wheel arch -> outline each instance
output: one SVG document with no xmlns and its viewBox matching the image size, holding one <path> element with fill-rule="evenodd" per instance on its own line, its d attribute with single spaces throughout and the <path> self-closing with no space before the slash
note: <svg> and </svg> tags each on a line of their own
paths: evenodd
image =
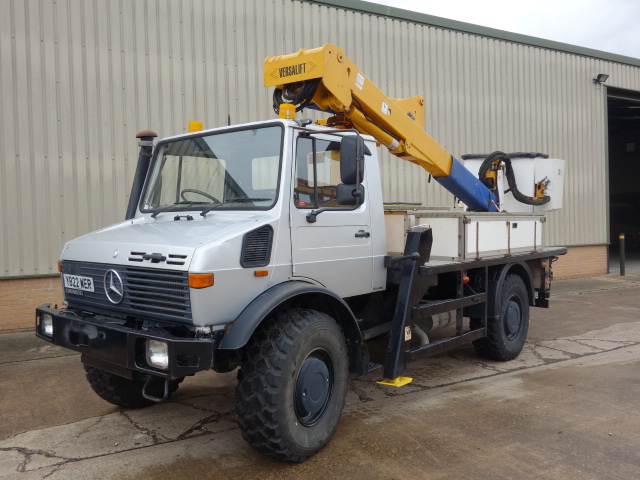
<svg viewBox="0 0 640 480">
<path fill-rule="evenodd" d="M 325 313 L 335 319 L 341 327 L 345 336 L 349 358 L 349 370 L 353 373 L 366 374 L 369 361 L 369 355 L 366 348 L 356 319 L 351 310 L 344 300 L 332 292 L 322 287 L 301 281 L 289 281 L 277 285 L 267 290 L 253 300 L 239 315 L 226 332 L 219 346 L 219 350 L 238 350 L 244 347 L 257 329 L 273 312 L 293 307 L 299 307 L 308 308 Z"/>
<path fill-rule="evenodd" d="M 513 274 L 517 275 L 524 281 L 528 296 L 529 306 L 534 306 L 535 298 L 534 293 L 534 289 L 531 270 L 527 264 L 523 262 L 518 262 L 499 266 L 494 271 L 489 283 L 488 316 L 495 318 L 498 314 L 496 307 L 497 293 L 507 276 Z"/>
</svg>

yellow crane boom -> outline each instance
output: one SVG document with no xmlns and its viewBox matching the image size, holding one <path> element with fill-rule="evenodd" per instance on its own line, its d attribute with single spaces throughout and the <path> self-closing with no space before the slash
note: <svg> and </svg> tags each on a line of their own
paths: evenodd
<svg viewBox="0 0 640 480">
<path fill-rule="evenodd" d="M 441 184 L 459 198 L 473 210 L 496 211 L 496 197 L 468 170 L 423 130 L 424 114 L 424 100 L 421 95 L 405 99 L 392 99 L 386 95 L 360 71 L 356 64 L 347 57 L 342 49 L 334 45 L 326 44 L 322 47 L 313 49 L 303 49 L 296 53 L 266 58 L 264 64 L 264 83 L 266 87 L 276 87 L 276 93 L 284 102 L 296 105 L 297 110 L 308 107 L 335 114 L 340 114 L 350 121 L 356 129 L 373 137 L 388 148 L 392 154 L 418 165 L 428 171 Z M 278 109 L 279 105 L 275 103 L 274 108 Z"/>
</svg>

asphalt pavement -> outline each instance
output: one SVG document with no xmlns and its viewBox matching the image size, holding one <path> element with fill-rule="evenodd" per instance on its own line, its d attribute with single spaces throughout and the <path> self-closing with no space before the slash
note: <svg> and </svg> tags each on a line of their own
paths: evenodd
<svg viewBox="0 0 640 480">
<path fill-rule="evenodd" d="M 510 362 L 492 362 L 480 358 L 469 345 L 442 356 L 410 363 L 405 374 L 414 381 L 402 389 L 375 384 L 382 374 L 379 369 L 364 377 L 352 376 L 344 414 L 334 438 L 322 452 L 301 465 L 285 464 L 263 457 L 245 444 L 235 423 L 234 404 L 235 372 L 222 375 L 210 371 L 186 379 L 168 402 L 140 410 L 124 410 L 104 402 L 90 390 L 77 354 L 55 347 L 29 333 L 0 335 L 0 480 L 59 479 L 329 479 L 631 479 L 640 478 L 640 269 L 630 268 L 624 278 L 615 272 L 601 277 L 555 281 L 550 309 L 532 309 L 529 337 L 521 356 Z M 372 351 L 380 350 L 380 344 L 371 344 Z"/>
</svg>

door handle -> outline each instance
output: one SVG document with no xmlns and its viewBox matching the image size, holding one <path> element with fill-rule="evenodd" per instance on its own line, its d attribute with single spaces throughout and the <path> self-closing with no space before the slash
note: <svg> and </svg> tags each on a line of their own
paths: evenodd
<svg viewBox="0 0 640 480">
<path fill-rule="evenodd" d="M 370 236 L 370 232 L 366 232 L 363 230 L 359 230 L 355 235 L 356 238 L 369 238 Z"/>
</svg>

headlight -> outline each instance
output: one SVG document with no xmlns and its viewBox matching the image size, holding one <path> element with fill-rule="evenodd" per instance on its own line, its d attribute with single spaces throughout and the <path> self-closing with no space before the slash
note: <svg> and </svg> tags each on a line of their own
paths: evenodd
<svg viewBox="0 0 640 480">
<path fill-rule="evenodd" d="M 45 312 L 42 316 L 41 321 L 41 329 L 43 334 L 47 336 L 53 336 L 53 319 L 51 315 L 46 313 Z"/>
<path fill-rule="evenodd" d="M 148 365 L 161 369 L 166 370 L 169 365 L 168 345 L 166 342 L 150 339 L 146 343 L 146 358 Z"/>
</svg>

